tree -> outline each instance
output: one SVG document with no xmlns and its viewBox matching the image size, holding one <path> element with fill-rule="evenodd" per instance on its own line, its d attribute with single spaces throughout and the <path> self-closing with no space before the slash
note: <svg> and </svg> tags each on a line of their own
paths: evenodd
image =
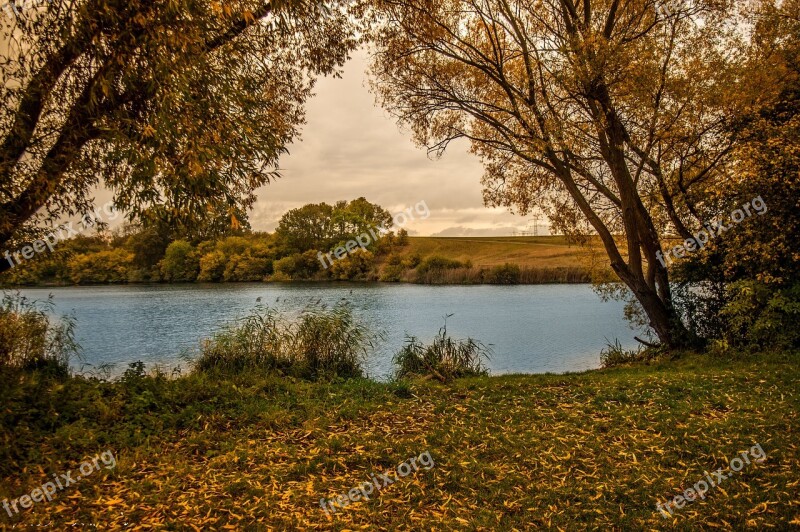
<svg viewBox="0 0 800 532">
<path fill-rule="evenodd" d="M 348 240 L 362 234 L 368 233 L 371 229 L 384 228 L 388 229 L 392 224 L 392 215 L 380 206 L 369 202 L 363 196 L 350 202 L 342 201 L 337 203 L 334 207 L 333 219 L 337 237 L 341 240 Z"/>
<path fill-rule="evenodd" d="M 674 277 L 680 284 L 680 305 L 689 322 L 706 338 L 723 340 L 722 344 L 738 348 L 747 347 L 785 349 L 800 345 L 800 331 L 797 326 L 800 308 L 800 116 L 800 11 L 799 0 L 791 0 L 778 4 L 765 3 L 758 7 L 747 79 L 753 80 L 753 91 L 766 86 L 779 87 L 778 98 L 742 114 L 730 127 L 739 139 L 734 153 L 736 170 L 724 187 L 720 188 L 712 195 L 723 216 L 752 203 L 756 197 L 762 210 L 719 235 L 702 250 L 681 263 Z"/>
<path fill-rule="evenodd" d="M 484 197 L 487 204 L 507 206 L 524 214 L 539 205 L 557 228 L 569 234 L 585 234 L 587 226 L 600 237 L 615 274 L 626 285 L 646 313 L 651 328 L 663 344 L 676 347 L 690 341 L 674 307 L 667 268 L 662 260 L 664 235 L 688 238 L 704 221 L 703 190 L 728 172 L 734 138 L 726 132 L 729 118 L 737 112 L 738 55 L 746 43 L 726 2 L 688 2 L 663 19 L 652 1 L 624 2 L 617 0 L 375 0 L 371 5 L 378 22 L 373 30 L 373 86 L 381 103 L 414 132 L 416 141 L 440 155 L 454 139 L 467 139 L 484 164 Z"/>
<path fill-rule="evenodd" d="M 352 201 L 339 201 L 333 206 L 326 203 L 310 204 L 288 211 L 280 220 L 276 233 L 290 252 L 304 252 L 310 250 L 329 250 L 338 243 L 354 239 L 358 236 L 380 228 L 388 228 L 392 222 L 392 218 L 388 211 L 376 204 L 371 203 L 362 197 Z"/>
<path fill-rule="evenodd" d="M 290 210 L 282 216 L 275 233 L 283 242 L 288 252 L 303 252 L 310 249 L 326 249 L 332 245 L 332 239 L 334 235 L 333 220 L 333 207 L 326 203 L 309 204 L 299 208 Z"/>
<path fill-rule="evenodd" d="M 200 266 L 198 257 L 193 247 L 187 242 L 182 240 L 178 240 L 171 243 L 167 248 L 161 266 L 164 278 L 168 281 L 175 282 L 192 282 L 196 280 Z"/>
<path fill-rule="evenodd" d="M 229 219 L 254 203 L 253 191 L 277 176 L 277 161 L 303 121 L 303 104 L 311 92 L 315 77 L 335 73 L 355 45 L 353 20 L 335 0 L 322 5 L 310 0 L 290 0 L 279 5 L 262 0 L 234 0 L 227 2 L 183 0 L 52 0 L 2 19 L 0 114 L 0 245 L 5 245 L 38 223 L 91 212 L 93 187 L 101 183 L 114 192 L 115 205 L 135 219 L 148 209 L 160 208 L 173 220 L 187 226 L 210 211 Z"/>
</svg>

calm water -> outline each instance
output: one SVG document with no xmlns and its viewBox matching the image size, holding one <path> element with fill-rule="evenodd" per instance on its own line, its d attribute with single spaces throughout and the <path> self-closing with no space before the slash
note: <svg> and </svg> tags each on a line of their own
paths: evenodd
<svg viewBox="0 0 800 532">
<path fill-rule="evenodd" d="M 114 374 L 123 371 L 129 362 L 140 360 L 170 366 L 183 365 L 179 355 L 230 322 L 247 314 L 255 308 L 259 296 L 262 304 L 295 312 L 318 299 L 331 305 L 346 298 L 359 317 L 386 333 L 386 339 L 369 361 L 369 374 L 381 379 L 391 371 L 391 356 L 403 343 L 406 334 L 417 336 L 427 341 L 437 333 L 445 315 L 452 314 L 447 323 L 450 334 L 458 338 L 472 337 L 492 346 L 493 354 L 489 364 L 493 374 L 563 372 L 584 370 L 599 367 L 599 351 L 610 341 L 617 339 L 626 347 L 635 345 L 634 334 L 623 318 L 622 302 L 602 302 L 589 285 L 499 286 L 454 286 L 436 287 L 412 285 L 344 284 L 260 284 L 127 286 L 24 289 L 23 294 L 34 299 L 45 299 L 52 292 L 58 314 L 72 314 L 77 320 L 77 338 L 83 349 L 84 361 L 74 363 L 77 368 L 107 363 L 114 364 Z"/>
</svg>

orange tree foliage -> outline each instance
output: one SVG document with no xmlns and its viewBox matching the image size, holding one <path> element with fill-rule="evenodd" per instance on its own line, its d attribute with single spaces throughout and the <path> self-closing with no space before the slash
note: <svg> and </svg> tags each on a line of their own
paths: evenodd
<svg viewBox="0 0 800 532">
<path fill-rule="evenodd" d="M 776 92 L 774 84 L 761 84 L 759 93 L 748 89 L 757 78 L 744 76 L 753 18 L 734 4 L 708 1 L 684 2 L 663 18 L 654 1 L 584 0 L 374 0 L 368 10 L 375 18 L 373 75 L 378 99 L 415 133 L 416 140 L 438 154 L 454 139 L 466 139 L 485 165 L 484 196 L 487 204 L 508 206 L 524 214 L 537 206 L 544 209 L 557 229 L 574 234 L 597 233 L 617 276 L 630 290 L 647 315 L 649 324 L 663 344 L 682 344 L 688 336 L 675 311 L 667 269 L 658 258 L 664 251 L 664 237 L 688 238 L 706 222 L 706 193 L 732 175 L 736 137 L 730 133 L 731 121 Z"/>
<path fill-rule="evenodd" d="M 150 209 L 165 212 L 178 223 L 208 215 L 230 215 L 254 202 L 253 191 L 276 176 L 277 160 L 303 121 L 303 104 L 310 93 L 316 76 L 334 73 L 355 45 L 354 26 L 343 5 L 300 0 L 276 3 L 259 0 L 206 1 L 186 0 L 51 0 L 27 5 L 0 19 L 0 60 L 3 85 L 0 98 L 0 245 L 26 236 L 26 228 L 67 215 L 89 213 L 94 187 L 100 184 L 113 191 L 116 206 L 136 218 Z"/>
</svg>

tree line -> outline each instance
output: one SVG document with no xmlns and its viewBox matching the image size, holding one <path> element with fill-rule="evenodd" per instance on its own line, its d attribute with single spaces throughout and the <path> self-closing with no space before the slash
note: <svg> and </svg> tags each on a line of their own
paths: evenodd
<svg viewBox="0 0 800 532">
<path fill-rule="evenodd" d="M 194 227 L 191 232 L 176 229 L 166 221 L 135 225 L 128 224 L 92 235 L 78 235 L 59 244 L 53 252 L 22 264 L 3 274 L 1 280 L 12 285 L 133 283 L 142 282 L 217 282 L 319 280 L 367 280 L 374 273 L 376 259 L 408 245 L 408 232 L 390 230 L 391 216 L 385 209 L 362 198 L 347 202 L 310 204 L 289 211 L 281 217 L 275 233 L 253 231 L 246 220 L 232 225 L 228 219 L 218 220 L 209 227 Z M 368 246 L 334 262 L 330 269 L 323 266 L 319 254 L 338 247 L 371 229 L 383 229 L 384 235 Z"/>
</svg>

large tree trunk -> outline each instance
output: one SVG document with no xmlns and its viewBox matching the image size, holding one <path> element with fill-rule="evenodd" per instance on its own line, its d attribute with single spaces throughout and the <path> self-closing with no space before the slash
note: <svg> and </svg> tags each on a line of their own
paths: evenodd
<svg viewBox="0 0 800 532">
<path fill-rule="evenodd" d="M 606 225 L 594 210 L 576 183 L 569 168 L 561 162 L 555 152 L 550 152 L 549 158 L 569 193 L 598 234 L 610 259 L 611 268 L 622 282 L 630 289 L 649 319 L 649 324 L 662 344 L 671 348 L 683 347 L 691 342 L 690 336 L 680 319 L 673 305 L 667 270 L 656 258 L 655 252 L 661 250 L 658 234 L 650 218 L 635 191 L 633 180 L 621 180 L 620 197 L 628 249 L 628 261 L 624 259 L 612 234 Z M 645 270 L 642 249 L 647 253 L 647 269 Z"/>
</svg>

